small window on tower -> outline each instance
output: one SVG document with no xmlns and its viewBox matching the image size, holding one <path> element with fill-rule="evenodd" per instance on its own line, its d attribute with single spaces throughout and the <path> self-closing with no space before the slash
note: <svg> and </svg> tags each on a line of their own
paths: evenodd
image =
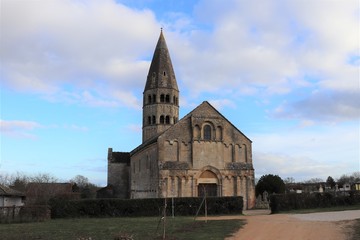
<svg viewBox="0 0 360 240">
<path fill-rule="evenodd" d="M 155 116 L 152 116 L 152 124 L 156 124 L 156 120 Z"/>
<path fill-rule="evenodd" d="M 164 70 L 163 75 L 164 76 L 166 76 L 166 72 Z"/>
<path fill-rule="evenodd" d="M 152 102 L 155 103 L 156 103 L 156 94 L 153 94 Z"/>
<path fill-rule="evenodd" d="M 160 98 L 160 102 L 164 102 L 165 101 L 165 97 L 164 94 L 161 94 Z"/>
<path fill-rule="evenodd" d="M 166 116 L 165 120 L 166 124 L 170 124 L 170 117 L 168 116 Z"/>
<path fill-rule="evenodd" d="M 164 116 L 160 116 L 160 124 L 164 124 Z"/>
<path fill-rule="evenodd" d="M 168 95 L 166 95 L 166 100 L 165 98 L 166 103 L 169 103 L 170 101 L 170 96 Z"/>
<path fill-rule="evenodd" d="M 148 125 L 151 125 L 151 116 L 148 116 Z"/>
<path fill-rule="evenodd" d="M 148 104 L 151 104 L 152 103 L 152 99 L 150 94 L 148 97 Z"/>
</svg>

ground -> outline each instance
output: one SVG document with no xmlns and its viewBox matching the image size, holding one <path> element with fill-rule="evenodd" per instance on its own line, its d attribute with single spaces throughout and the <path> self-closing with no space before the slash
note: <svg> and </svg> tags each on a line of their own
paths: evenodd
<svg viewBox="0 0 360 240">
<path fill-rule="evenodd" d="M 236 216 L 210 217 L 207 219 L 245 219 L 248 223 L 241 229 L 225 240 L 235 240 L 239 239 L 246 240 L 267 240 L 271 239 L 282 240 L 315 240 L 319 239 L 336 240 L 346 240 L 351 230 L 352 221 L 351 220 L 360 218 L 360 210 L 353 210 L 349 211 L 330 212 L 303 214 L 286 214 L 264 215 L 267 211 L 254 211 L 244 212 L 245 216 Z"/>
</svg>

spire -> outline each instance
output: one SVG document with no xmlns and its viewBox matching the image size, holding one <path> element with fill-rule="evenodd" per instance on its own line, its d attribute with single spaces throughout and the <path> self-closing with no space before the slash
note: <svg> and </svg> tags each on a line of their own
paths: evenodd
<svg viewBox="0 0 360 240">
<path fill-rule="evenodd" d="M 172 64 L 166 42 L 164 37 L 162 27 L 159 38 L 154 52 L 154 53 L 148 74 L 146 83 L 144 91 L 156 88 L 168 88 L 178 90 L 178 88 Z"/>
<path fill-rule="evenodd" d="M 173 125 L 178 121 L 179 111 L 179 92 L 174 72 L 169 53 L 163 33 L 162 29 L 157 43 L 147 77 L 145 88 L 143 94 L 143 142 L 144 142 L 164 131 Z"/>
</svg>

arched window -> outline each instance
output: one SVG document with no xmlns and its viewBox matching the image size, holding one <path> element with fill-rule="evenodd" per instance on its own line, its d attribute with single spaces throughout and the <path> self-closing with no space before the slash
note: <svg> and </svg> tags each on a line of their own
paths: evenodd
<svg viewBox="0 0 360 240">
<path fill-rule="evenodd" d="M 162 116 L 164 115 L 160 116 L 160 124 L 164 124 L 164 116 Z"/>
<path fill-rule="evenodd" d="M 152 124 L 156 124 L 156 117 L 154 116 L 152 116 Z"/>
<path fill-rule="evenodd" d="M 176 104 L 175 96 L 173 96 L 173 104 Z"/>
<path fill-rule="evenodd" d="M 200 127 L 197 125 L 196 124 L 193 130 L 193 135 L 195 140 L 200 140 L 200 133 L 201 135 Z"/>
<path fill-rule="evenodd" d="M 150 94 L 148 97 L 148 104 L 151 104 L 152 103 L 152 99 Z"/>
<path fill-rule="evenodd" d="M 164 94 L 161 94 L 160 98 L 160 102 L 164 102 L 165 101 L 165 97 Z"/>
<path fill-rule="evenodd" d="M 153 94 L 152 102 L 155 103 L 156 103 L 156 94 Z"/>
<path fill-rule="evenodd" d="M 148 125 L 152 124 L 151 123 L 151 116 L 148 116 Z"/>
<path fill-rule="evenodd" d="M 168 116 L 166 116 L 165 121 L 166 124 L 170 124 L 170 117 Z"/>
<path fill-rule="evenodd" d="M 167 95 L 166 96 L 165 102 L 168 103 L 170 102 L 170 97 L 171 96 Z"/>
<path fill-rule="evenodd" d="M 221 126 L 218 126 L 216 132 L 215 137 L 216 135 L 216 139 L 221 141 L 223 137 L 222 134 L 223 131 Z"/>
<path fill-rule="evenodd" d="M 204 128 L 204 140 L 211 140 L 211 126 L 209 125 L 205 125 Z"/>
</svg>

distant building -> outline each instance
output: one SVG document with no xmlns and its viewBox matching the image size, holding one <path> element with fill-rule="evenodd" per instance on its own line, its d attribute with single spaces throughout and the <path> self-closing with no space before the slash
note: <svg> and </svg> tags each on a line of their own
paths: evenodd
<svg viewBox="0 0 360 240">
<path fill-rule="evenodd" d="M 354 188 L 356 191 L 360 191 L 360 182 L 356 182 L 355 184 L 354 182 Z"/>
<path fill-rule="evenodd" d="M 23 206 L 24 204 L 25 198 L 25 194 L 16 190 L 12 189 L 2 185 L 0 185 L 0 207 L 6 207 L 19 206 Z"/>
<path fill-rule="evenodd" d="M 343 186 L 343 191 L 350 191 L 351 189 L 351 184 L 349 183 L 345 183 Z"/>
<path fill-rule="evenodd" d="M 243 196 L 245 208 L 253 208 L 255 204 L 255 195 L 254 172 L 252 157 L 252 141 L 246 136 L 207 101 L 202 103 L 184 117 L 179 120 L 179 91 L 168 49 L 162 32 L 161 31 L 155 50 L 148 74 L 143 94 L 142 144 L 129 153 L 119 152 L 114 152 L 110 147 L 108 151 L 108 187 L 100 191 L 100 194 L 108 195 L 113 193 L 115 197 L 126 198 L 190 197 L 204 196 L 205 192 L 209 196 Z"/>
<path fill-rule="evenodd" d="M 331 190 L 326 184 L 325 182 L 320 182 L 318 183 L 292 183 L 286 184 L 286 188 L 288 192 L 297 193 L 307 193 L 324 192 Z"/>
</svg>

